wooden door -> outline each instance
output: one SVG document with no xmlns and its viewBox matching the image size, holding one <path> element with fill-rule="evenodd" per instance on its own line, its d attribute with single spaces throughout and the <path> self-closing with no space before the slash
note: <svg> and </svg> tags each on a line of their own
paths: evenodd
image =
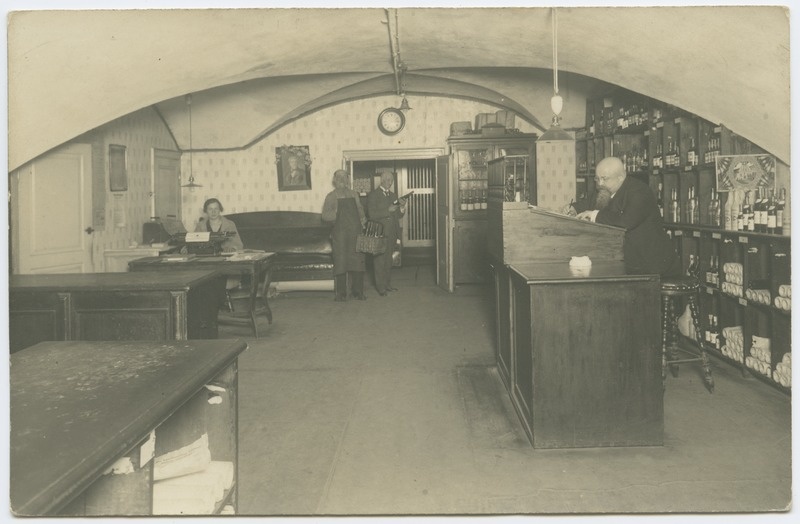
<svg viewBox="0 0 800 524">
<path fill-rule="evenodd" d="M 151 206 L 152 216 L 159 217 L 175 216 L 179 218 L 181 214 L 180 169 L 180 154 L 176 151 L 153 149 L 152 182 L 151 180 L 152 194 Z"/>
<path fill-rule="evenodd" d="M 437 284 L 443 289 L 452 292 L 454 288 L 452 265 L 453 256 L 452 235 L 452 210 L 451 193 L 449 183 L 448 156 L 439 156 L 436 163 L 436 196 L 437 200 L 436 225 L 436 244 Z"/>
<path fill-rule="evenodd" d="M 28 164 L 14 173 L 16 193 L 11 199 L 12 213 L 12 237 L 16 237 L 11 244 L 19 251 L 12 256 L 14 273 L 26 274 L 39 273 L 77 273 L 93 271 L 91 214 L 92 210 L 91 175 L 91 146 L 87 144 L 73 144 L 58 149 Z"/>
</svg>

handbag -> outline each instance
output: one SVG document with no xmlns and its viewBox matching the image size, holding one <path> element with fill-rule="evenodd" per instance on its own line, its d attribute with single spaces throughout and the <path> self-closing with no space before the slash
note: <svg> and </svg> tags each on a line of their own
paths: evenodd
<svg viewBox="0 0 800 524">
<path fill-rule="evenodd" d="M 356 251 L 359 252 L 375 255 L 384 253 L 386 250 L 386 239 L 383 233 L 383 224 L 373 221 L 367 221 L 363 230 L 356 238 Z"/>
</svg>

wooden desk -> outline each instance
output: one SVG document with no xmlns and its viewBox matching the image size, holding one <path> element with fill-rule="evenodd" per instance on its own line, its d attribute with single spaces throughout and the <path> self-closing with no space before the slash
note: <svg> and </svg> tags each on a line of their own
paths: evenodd
<svg viewBox="0 0 800 524">
<path fill-rule="evenodd" d="M 509 268 L 510 315 L 510 395 L 534 448 L 558 448 L 663 445 L 663 388 L 661 378 L 660 322 L 659 311 L 660 285 L 658 275 L 626 275 L 622 262 L 599 262 L 586 272 L 572 271 L 566 263 L 511 264 Z"/>
<path fill-rule="evenodd" d="M 170 442 L 193 437 L 197 432 L 207 432 L 212 460 L 234 462 L 234 482 L 220 504 L 236 504 L 237 438 L 237 356 L 248 347 L 240 340 L 162 342 L 130 341 L 102 342 L 44 342 L 10 356 L 10 497 L 12 511 L 17 515 L 146 515 L 152 512 L 152 451 L 151 432 L 155 431 L 155 455 L 167 453 Z M 131 470 L 124 474 L 103 474 L 118 458 L 130 458 Z M 204 386 L 212 383 L 224 389 L 217 393 L 222 400 L 214 404 L 208 402 L 209 392 Z"/>
<path fill-rule="evenodd" d="M 258 314 L 263 313 L 271 325 L 272 321 L 272 313 L 268 303 L 267 292 L 271 279 L 274 253 L 241 253 L 234 256 L 214 256 L 170 255 L 158 257 L 147 257 L 129 262 L 130 272 L 147 271 L 156 271 L 161 272 L 182 271 L 188 269 L 212 269 L 229 276 L 248 276 L 250 281 L 249 298 L 249 303 L 245 311 L 241 312 L 222 313 L 218 318 L 218 323 L 249 323 L 257 339 L 258 337 L 256 319 Z"/>
<path fill-rule="evenodd" d="M 215 271 L 200 270 L 158 274 L 124 273 L 47 274 L 43 275 L 11 275 L 9 283 L 10 307 L 10 349 L 13 352 L 45 340 L 159 340 L 210 339 L 217 338 L 217 315 L 219 307 L 219 297 L 224 288 L 225 279 Z"/>
</svg>

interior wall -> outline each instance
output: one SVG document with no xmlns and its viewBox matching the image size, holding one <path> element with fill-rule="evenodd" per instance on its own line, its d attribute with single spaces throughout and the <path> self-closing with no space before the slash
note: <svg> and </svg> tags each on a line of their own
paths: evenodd
<svg viewBox="0 0 800 524">
<path fill-rule="evenodd" d="M 105 271 L 103 254 L 105 250 L 126 248 L 133 242 L 142 242 L 142 224 L 149 219 L 151 212 L 151 168 L 153 148 L 178 150 L 170 132 L 153 108 L 146 108 L 111 122 L 77 139 L 76 142 L 91 142 L 93 150 L 93 171 L 102 173 L 105 181 L 105 218 L 103 227 L 97 227 L 93 237 L 93 259 L 95 272 Z M 128 187 L 127 191 L 111 192 L 108 183 L 108 161 L 107 154 L 109 144 L 125 145 L 127 149 L 127 169 Z"/>
<path fill-rule="evenodd" d="M 412 109 L 406 113 L 406 126 L 400 133 L 392 137 L 381 134 L 376 125 L 378 115 L 385 107 L 398 107 L 398 96 L 385 96 L 358 100 L 325 108 L 287 125 L 245 149 L 233 151 L 196 152 L 191 155 L 194 177 L 203 187 L 193 192 L 183 191 L 183 223 L 191 230 L 200 217 L 204 200 L 213 196 L 220 199 L 227 213 L 269 210 L 320 212 L 325 195 L 332 190 L 331 180 L 333 172 L 342 167 L 344 150 L 364 150 L 445 147 L 451 122 L 468 121 L 474 126 L 477 113 L 495 113 L 499 108 L 486 104 L 457 98 L 408 96 Z M 283 145 L 309 145 L 311 158 L 311 190 L 278 192 L 275 148 Z M 523 132 L 536 132 L 531 125 L 517 117 L 515 126 Z M 182 155 L 182 170 L 185 180 L 189 172 L 189 154 Z"/>
</svg>

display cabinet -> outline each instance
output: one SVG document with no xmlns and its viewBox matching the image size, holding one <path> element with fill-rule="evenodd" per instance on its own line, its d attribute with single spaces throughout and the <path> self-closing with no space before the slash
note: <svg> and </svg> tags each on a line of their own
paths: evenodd
<svg viewBox="0 0 800 524">
<path fill-rule="evenodd" d="M 532 187 L 530 159 L 529 155 L 510 155 L 498 158 L 489 162 L 489 173 L 488 192 L 490 197 L 499 199 L 505 202 L 529 202 L 532 194 L 531 187 Z"/>
<path fill-rule="evenodd" d="M 486 222 L 489 194 L 489 165 L 495 158 L 512 156 L 526 159 L 528 174 L 527 198 L 520 194 L 521 199 L 535 203 L 536 191 L 532 169 L 535 154 L 534 149 L 537 134 L 512 133 L 507 131 L 499 136 L 472 135 L 454 136 L 448 139 L 449 154 L 446 159 L 448 164 L 442 171 L 447 178 L 447 191 L 437 191 L 438 207 L 447 212 L 442 218 L 452 232 L 452 250 L 446 257 L 447 270 L 452 272 L 452 284 L 488 282 L 489 275 L 486 253 Z"/>
</svg>

